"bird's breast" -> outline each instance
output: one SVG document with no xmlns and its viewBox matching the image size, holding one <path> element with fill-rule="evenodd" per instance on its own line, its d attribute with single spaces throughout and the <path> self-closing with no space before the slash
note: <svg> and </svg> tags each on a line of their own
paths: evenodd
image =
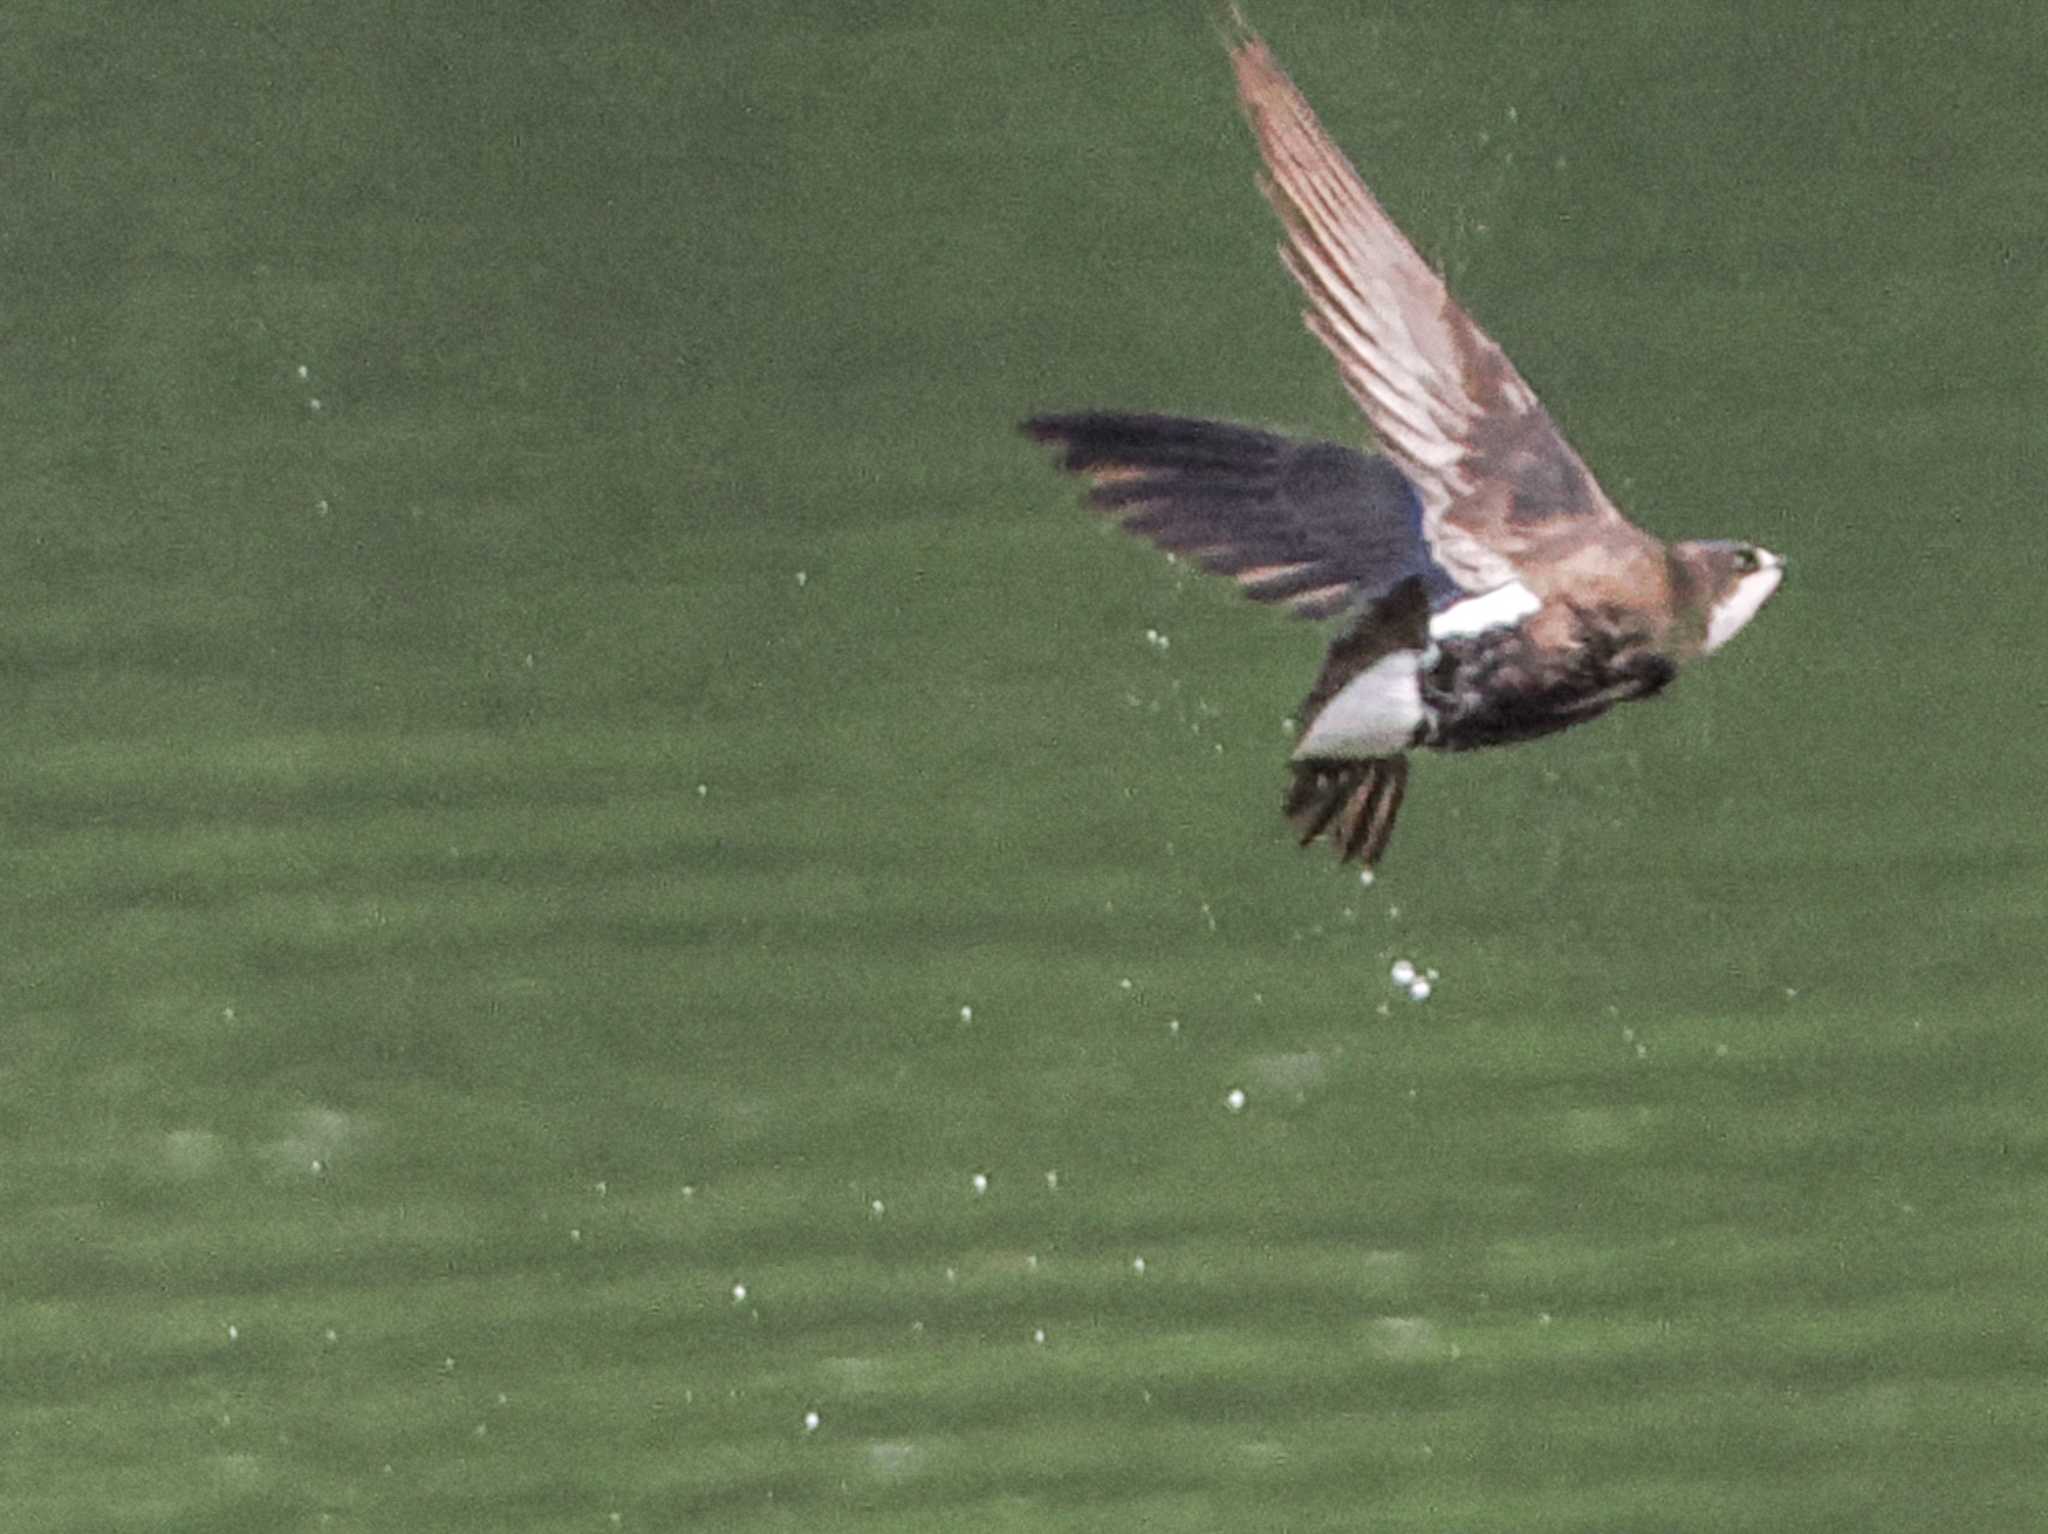
<svg viewBox="0 0 2048 1534">
<path fill-rule="evenodd" d="M 1432 662 L 1417 679 L 1426 722 L 1420 743 L 1442 750 L 1469 750 L 1539 738 L 1600 716 L 1615 704 L 1656 693 L 1676 676 L 1676 663 L 1654 646 L 1625 630 L 1578 621 L 1567 625 L 1544 623 L 1540 614 L 1516 624 L 1439 639 Z"/>
</svg>

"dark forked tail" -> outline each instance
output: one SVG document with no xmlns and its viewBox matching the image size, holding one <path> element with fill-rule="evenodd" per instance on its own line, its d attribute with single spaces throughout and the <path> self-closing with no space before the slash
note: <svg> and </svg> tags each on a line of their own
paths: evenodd
<svg viewBox="0 0 2048 1534">
<path fill-rule="evenodd" d="M 1409 766 L 1405 756 L 1391 756 L 1351 762 L 1305 760 L 1292 765 L 1294 775 L 1283 808 L 1304 847 L 1325 833 L 1340 860 L 1355 860 L 1368 870 L 1379 860 L 1389 842 L 1405 790 Z"/>
<path fill-rule="evenodd" d="M 1304 846 L 1326 834 L 1339 858 L 1372 867 L 1387 847 L 1405 791 L 1409 766 L 1405 755 L 1336 756 L 1296 754 L 1284 810 Z M 1417 667 L 1428 644 L 1429 602 L 1421 579 L 1410 577 L 1366 606 L 1330 647 L 1318 677 L 1298 711 L 1305 737 L 1297 753 L 1306 753 L 1314 736 L 1310 729 L 1359 677 L 1378 671 L 1389 660 Z"/>
</svg>

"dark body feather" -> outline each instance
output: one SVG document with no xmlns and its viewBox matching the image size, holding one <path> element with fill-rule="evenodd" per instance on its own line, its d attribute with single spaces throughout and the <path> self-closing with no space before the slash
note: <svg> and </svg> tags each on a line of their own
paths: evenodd
<svg viewBox="0 0 2048 1534">
<path fill-rule="evenodd" d="M 1538 739 L 1600 716 L 1618 703 L 1653 696 L 1677 676 L 1677 664 L 1622 628 L 1580 614 L 1580 643 L 1567 649 L 1532 643 L 1526 631 L 1515 626 L 1441 642 L 1437 661 L 1420 672 L 1422 698 L 1430 718 L 1418 744 L 1445 751 L 1461 751 Z"/>
</svg>

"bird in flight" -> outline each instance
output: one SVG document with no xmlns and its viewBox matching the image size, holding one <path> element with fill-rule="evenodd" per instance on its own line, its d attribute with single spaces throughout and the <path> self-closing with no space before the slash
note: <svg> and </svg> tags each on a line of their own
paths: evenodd
<svg viewBox="0 0 2048 1534">
<path fill-rule="evenodd" d="M 1659 694 L 1683 664 L 1716 651 L 1751 620 L 1780 584 L 1784 560 L 1750 543 L 1717 539 L 1664 543 L 1628 521 L 1604 492 L 1499 346 L 1476 325 L 1381 207 L 1261 41 L 1240 23 L 1231 50 L 1239 98 L 1264 160 L 1263 190 L 1285 229 L 1281 257 L 1306 298 L 1304 315 L 1372 429 L 1378 454 L 1216 421 L 1116 412 L 1046 414 L 1022 423 L 1026 434 L 1058 449 L 1060 466 L 1091 481 L 1090 503 L 1126 530 L 1237 581 L 1246 595 L 1310 618 L 1344 618 L 1301 709 L 1284 809 L 1304 847 L 1320 837 L 1369 870 L 1384 853 L 1405 791 L 1412 750 L 1461 751 L 1528 741 L 1595 718 L 1619 703 Z"/>
</svg>

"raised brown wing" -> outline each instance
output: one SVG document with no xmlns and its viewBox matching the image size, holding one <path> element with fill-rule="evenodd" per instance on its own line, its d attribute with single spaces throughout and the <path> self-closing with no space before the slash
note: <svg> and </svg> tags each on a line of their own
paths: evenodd
<svg viewBox="0 0 2048 1534">
<path fill-rule="evenodd" d="M 1330 617 L 1406 578 L 1430 573 L 1414 494 L 1394 464 L 1335 444 L 1295 440 L 1266 431 L 1221 422 L 1132 413 L 1090 412 L 1039 416 L 1022 424 L 1027 435 L 1060 449 L 1060 466 L 1093 482 L 1088 501 L 1127 530 L 1212 571 L 1234 577 L 1249 598 L 1282 604 L 1303 617 Z"/>
<path fill-rule="evenodd" d="M 1615 568 L 1658 554 L 1661 545 L 1621 517 L 1501 349 L 1461 310 L 1444 285 L 1379 205 L 1259 38 L 1243 30 L 1231 49 L 1241 101 L 1268 170 L 1262 187 L 1286 228 L 1283 258 L 1308 299 L 1307 325 L 1327 347 L 1383 449 L 1417 488 L 1425 532 L 1437 560 L 1467 589 L 1487 590 L 1517 578 L 1540 595 L 1550 595 L 1567 559 L 1597 540 Z"/>
</svg>

